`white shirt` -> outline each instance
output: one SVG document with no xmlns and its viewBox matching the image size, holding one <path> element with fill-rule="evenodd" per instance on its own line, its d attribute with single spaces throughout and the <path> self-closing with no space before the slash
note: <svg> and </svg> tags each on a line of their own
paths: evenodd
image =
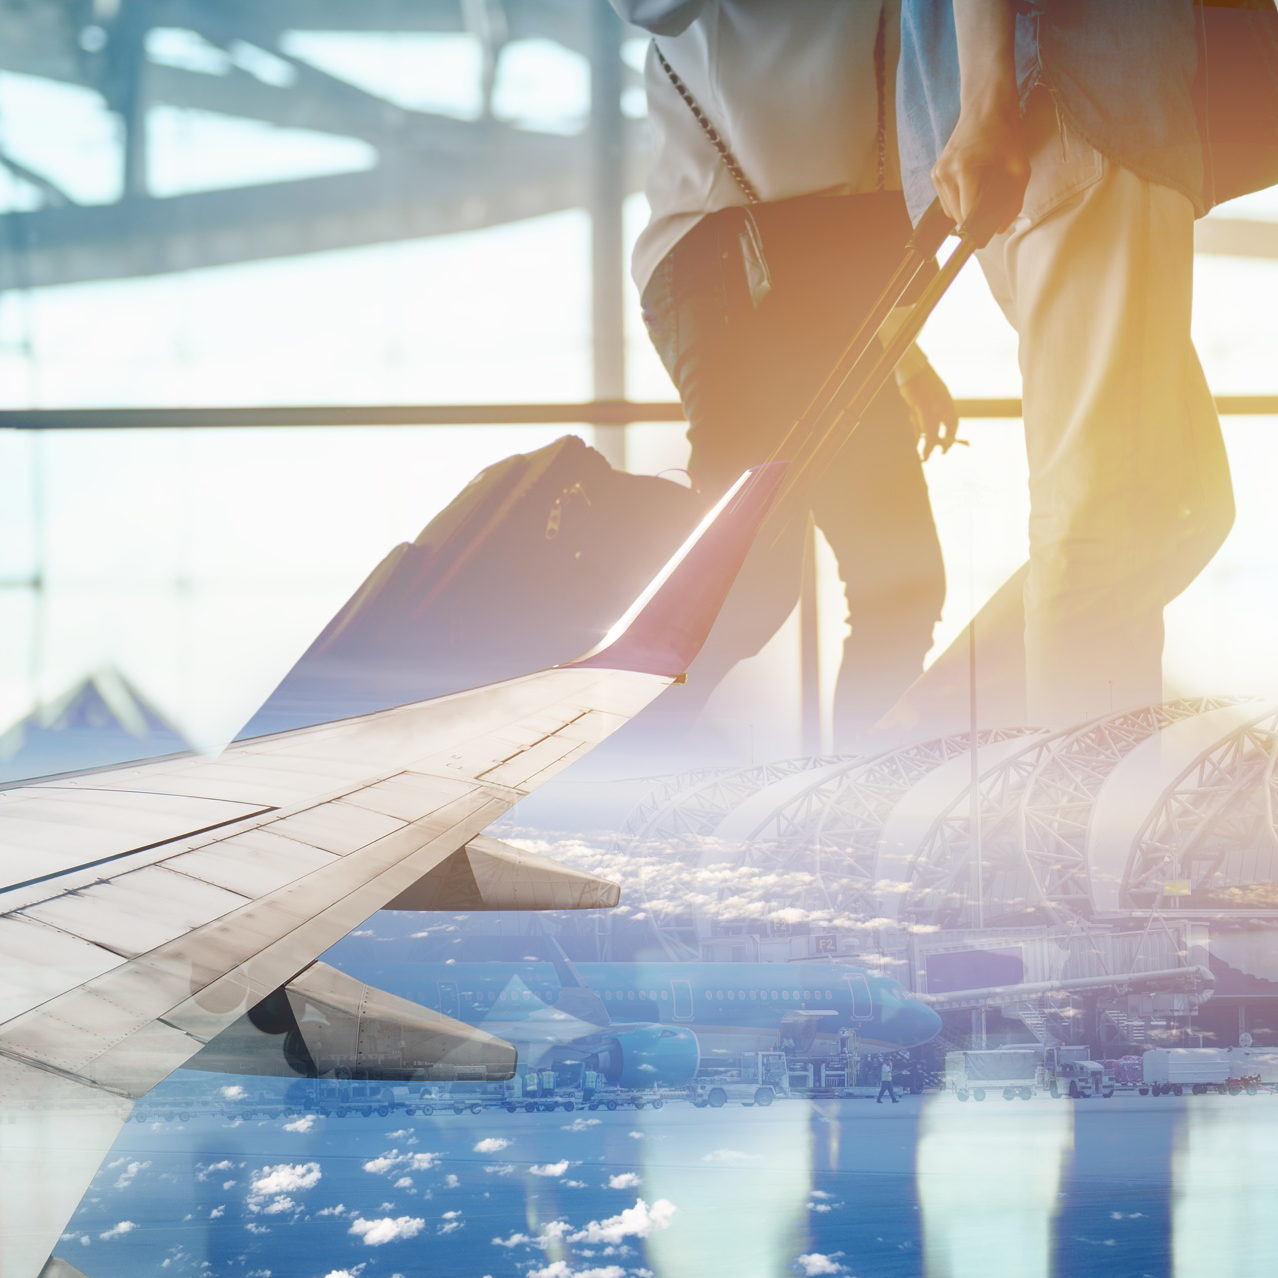
<svg viewBox="0 0 1278 1278">
<path fill-rule="evenodd" d="M 900 187 L 893 108 L 899 41 L 899 0 L 612 0 L 622 17 L 653 32 L 663 53 L 737 160 L 762 201 L 813 193 L 856 193 Z M 652 218 L 633 251 L 633 274 L 641 292 L 658 263 L 704 215 L 747 200 L 650 48 L 644 72 L 655 155 L 647 186 Z M 884 39 L 880 72 L 876 68 L 875 45 L 881 27 Z"/>
</svg>

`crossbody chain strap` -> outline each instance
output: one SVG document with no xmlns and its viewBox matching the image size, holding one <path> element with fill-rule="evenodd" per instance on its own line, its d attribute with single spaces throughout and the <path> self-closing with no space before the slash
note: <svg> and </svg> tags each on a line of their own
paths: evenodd
<svg viewBox="0 0 1278 1278">
<path fill-rule="evenodd" d="M 757 191 L 746 175 L 732 151 L 706 115 L 685 83 L 669 63 L 658 45 L 654 41 L 653 48 L 659 63 L 676 91 L 689 108 L 693 116 L 718 154 L 724 166 L 744 196 L 748 205 L 758 205 L 760 201 Z"/>
</svg>

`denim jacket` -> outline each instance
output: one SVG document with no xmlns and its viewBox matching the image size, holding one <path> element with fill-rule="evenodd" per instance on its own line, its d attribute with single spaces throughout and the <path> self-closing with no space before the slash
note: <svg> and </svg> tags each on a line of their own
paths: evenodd
<svg viewBox="0 0 1278 1278">
<path fill-rule="evenodd" d="M 1193 0 L 1017 0 L 1015 44 L 1016 70 L 1022 104 L 1040 86 L 1049 90 L 1067 123 L 1101 153 L 1141 176 L 1185 193 L 1199 212 L 1205 211 L 1203 162 L 1193 96 L 1198 57 Z M 897 87 L 902 176 L 908 204 L 915 221 L 935 197 L 929 173 L 954 128 L 959 115 L 959 70 L 952 0 L 902 0 L 902 45 Z"/>
</svg>

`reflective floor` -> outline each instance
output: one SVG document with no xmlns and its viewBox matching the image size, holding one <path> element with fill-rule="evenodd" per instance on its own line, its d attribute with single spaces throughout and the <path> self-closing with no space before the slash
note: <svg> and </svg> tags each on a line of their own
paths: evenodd
<svg viewBox="0 0 1278 1278">
<path fill-rule="evenodd" d="M 59 1251 L 93 1278 L 156 1273 L 331 1278 L 427 1275 L 615 1278 L 850 1274 L 860 1278 L 1037 1278 L 1055 1274 L 1240 1278 L 1278 1272 L 1277 1096 L 1156 1098 L 1121 1094 L 1109 1100 L 960 1103 L 948 1097 L 906 1098 L 897 1106 L 865 1099 L 702 1110 L 671 1103 L 661 1110 L 525 1114 L 241 1118 L 232 1099 L 222 1113 L 129 1123 L 74 1219 Z"/>
</svg>

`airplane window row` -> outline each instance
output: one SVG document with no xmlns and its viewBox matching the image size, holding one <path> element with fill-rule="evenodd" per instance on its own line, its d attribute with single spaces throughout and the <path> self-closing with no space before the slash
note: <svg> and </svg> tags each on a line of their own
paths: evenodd
<svg viewBox="0 0 1278 1278">
<path fill-rule="evenodd" d="M 549 993 L 542 994 L 525 989 L 521 991 L 513 991 L 505 990 L 498 992 L 472 991 L 461 991 L 461 997 L 465 1000 L 469 1000 L 476 1004 L 516 1001 L 530 1002 L 535 1001 L 552 1001 L 553 995 Z"/>
<path fill-rule="evenodd" d="M 752 990 L 704 991 L 704 1000 L 778 1001 L 822 999 L 832 1001 L 835 997 L 834 990 Z M 550 998 L 525 989 L 521 991 L 505 991 L 497 993 L 462 991 L 462 997 L 476 1003 L 518 1000 L 525 1002 L 544 1001 Z M 669 1000 L 669 991 L 615 991 L 603 990 L 601 994 L 606 1001 L 648 1001 Z"/>
<path fill-rule="evenodd" d="M 753 1001 L 762 1000 L 810 1000 L 814 998 L 832 1001 L 835 996 L 833 990 L 821 990 L 801 990 L 764 991 L 750 990 L 706 991 L 702 997 L 707 1000 L 749 1000 Z"/>
</svg>

